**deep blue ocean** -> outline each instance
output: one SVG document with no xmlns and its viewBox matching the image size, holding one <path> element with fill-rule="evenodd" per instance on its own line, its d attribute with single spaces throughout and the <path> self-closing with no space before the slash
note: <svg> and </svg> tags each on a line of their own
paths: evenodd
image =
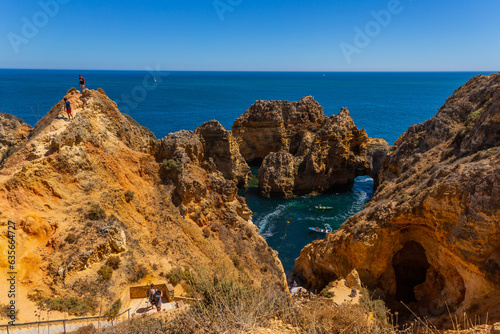
<svg viewBox="0 0 500 334">
<path fill-rule="evenodd" d="M 475 75 L 493 73 L 463 72 L 398 73 L 364 72 L 172 72 L 112 71 L 38 70 L 14 70 L 0 69 L 0 112 L 13 114 L 33 126 L 62 98 L 70 87 L 78 87 L 78 74 L 86 78 L 86 87 L 92 89 L 102 88 L 110 98 L 117 102 L 121 111 L 127 113 L 140 123 L 153 131 L 158 138 L 179 130 L 193 130 L 206 121 L 216 119 L 229 129 L 236 118 L 243 113 L 257 100 L 283 100 L 298 101 L 302 96 L 312 95 L 324 108 L 326 115 L 337 114 L 341 107 L 347 107 L 357 126 L 366 129 L 368 136 L 383 138 L 391 144 L 412 124 L 422 122 L 433 116 L 455 90 Z M 309 226 L 329 227 L 336 229 L 351 215 L 361 210 L 373 194 L 373 181 L 366 177 L 359 177 L 351 188 L 341 193 L 334 193 L 311 197 L 305 196 L 289 200 L 260 198 L 254 181 L 249 187 L 240 191 L 254 213 L 253 222 L 260 228 L 260 232 L 279 253 L 287 274 L 291 272 L 295 259 L 306 244 L 325 235 L 307 231 Z M 313 209 L 318 204 L 332 206 L 333 210 L 321 211 Z"/>
</svg>

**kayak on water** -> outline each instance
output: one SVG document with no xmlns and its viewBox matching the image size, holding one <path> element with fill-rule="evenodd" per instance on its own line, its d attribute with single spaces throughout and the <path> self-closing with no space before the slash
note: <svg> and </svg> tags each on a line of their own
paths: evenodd
<svg viewBox="0 0 500 334">
<path fill-rule="evenodd" d="M 321 206 L 323 205 L 319 205 L 314 207 L 316 208 L 314 209 L 321 210 L 329 210 L 333 209 L 333 207 Z"/>
<path fill-rule="evenodd" d="M 324 229 L 317 227 L 309 227 L 308 229 L 311 231 L 319 233 L 323 233 L 327 234 L 332 232 L 332 231 L 328 229 Z"/>
</svg>

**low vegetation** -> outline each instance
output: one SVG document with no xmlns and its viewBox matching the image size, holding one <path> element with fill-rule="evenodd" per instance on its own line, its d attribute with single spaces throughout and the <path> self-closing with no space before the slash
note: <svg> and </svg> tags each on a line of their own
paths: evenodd
<svg viewBox="0 0 500 334">
<path fill-rule="evenodd" d="M 110 256 L 106 261 L 105 263 L 106 265 L 114 270 L 118 269 L 120 265 L 121 261 L 120 257 L 118 256 Z"/>
<path fill-rule="evenodd" d="M 125 200 L 127 203 L 131 202 L 133 198 L 135 193 L 133 191 L 127 190 L 126 192 L 125 190 L 124 196 Z"/>
<path fill-rule="evenodd" d="M 11 307 L 10 309 L 10 304 L 0 304 L 0 319 L 2 319 L 6 318 L 11 319 L 10 317 L 12 313 L 13 313 Z M 15 318 L 18 319 L 18 317 L 19 309 L 15 309 Z"/>
<path fill-rule="evenodd" d="M 108 281 L 111 279 L 113 271 L 114 270 L 106 265 L 103 265 L 98 271 L 97 273 L 101 276 L 102 279 Z"/>
<path fill-rule="evenodd" d="M 40 294 L 28 295 L 28 298 L 32 301 L 36 302 L 37 306 L 40 310 L 46 309 L 49 310 L 62 312 L 66 313 L 70 315 L 79 316 L 83 316 L 88 314 L 95 310 L 98 304 L 97 301 L 91 298 L 86 298 L 82 299 L 75 297 L 71 297 L 49 298 L 42 296 Z"/>
<path fill-rule="evenodd" d="M 73 233 L 70 232 L 66 237 L 64 240 L 66 243 L 71 244 L 75 243 L 77 240 L 77 236 Z"/>
<path fill-rule="evenodd" d="M 320 292 L 320 296 L 327 298 L 333 298 L 335 295 L 334 291 L 331 291 L 331 290 L 333 287 L 333 282 L 331 282 Z"/>
<path fill-rule="evenodd" d="M 117 315 L 119 312 L 122 306 L 122 304 L 121 299 L 117 299 L 110 308 L 104 315 L 106 316 L 113 315 Z"/>
<path fill-rule="evenodd" d="M 147 276 L 148 272 L 147 268 L 144 265 L 140 264 L 131 264 L 128 269 L 128 274 L 129 272 L 128 278 L 130 282 L 137 282 L 141 280 Z"/>
<path fill-rule="evenodd" d="M 180 268 L 174 268 L 166 275 L 169 280 L 170 283 L 175 286 L 179 284 L 182 280 L 189 281 L 191 281 L 192 277 L 192 276 L 189 271 L 189 270 L 186 269 L 184 270 Z"/>
<path fill-rule="evenodd" d="M 72 88 L 68 89 L 67 94 L 71 94 L 78 93 L 78 90 L 74 87 L 70 87 Z"/>
<path fill-rule="evenodd" d="M 255 286 L 237 270 L 223 267 L 214 276 L 202 271 L 194 273 L 185 269 L 175 268 L 167 276 L 177 281 L 187 279 L 191 287 L 193 296 L 197 301 L 181 312 L 166 313 L 132 320 L 121 324 L 114 328 L 101 329 L 101 333 L 109 334 L 114 333 L 126 334 L 139 333 L 147 334 L 160 333 L 256 333 L 273 332 L 268 328 L 281 328 L 278 333 L 302 333 L 306 334 L 347 333 L 409 334 L 417 332 L 423 334 L 440 333 L 431 324 L 420 319 L 415 324 L 399 328 L 381 300 L 372 300 L 368 290 L 362 289 L 363 296 L 359 305 L 345 304 L 338 306 L 332 303 L 330 299 L 316 297 L 312 299 L 302 298 L 293 298 L 279 287 L 268 284 Z"/>
<path fill-rule="evenodd" d="M 96 204 L 92 204 L 88 214 L 88 218 L 92 220 L 97 220 L 104 219 L 106 218 L 106 214 L 105 211 L 99 204 L 95 203 Z"/>
<path fill-rule="evenodd" d="M 174 172 L 179 173 L 182 171 L 182 167 L 181 162 L 175 159 L 164 159 L 162 163 L 163 168 L 168 172 Z"/>
</svg>

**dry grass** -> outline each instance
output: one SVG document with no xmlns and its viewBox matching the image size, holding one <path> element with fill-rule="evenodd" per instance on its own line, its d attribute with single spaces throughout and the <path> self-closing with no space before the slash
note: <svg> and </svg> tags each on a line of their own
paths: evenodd
<svg viewBox="0 0 500 334">
<path fill-rule="evenodd" d="M 281 333 L 327 334 L 354 333 L 365 334 L 369 333 L 388 334 L 418 333 L 423 334 L 440 333 L 427 320 L 418 319 L 415 324 L 399 328 L 395 325 L 396 319 L 390 315 L 381 302 L 368 299 L 359 305 L 345 304 L 339 307 L 334 305 L 330 299 L 323 298 L 303 299 L 293 299 L 279 288 L 264 284 L 259 287 L 251 285 L 248 280 L 236 271 L 223 268 L 213 276 L 203 273 L 194 273 L 189 281 L 194 295 L 200 300 L 183 311 L 146 317 L 120 325 L 111 329 L 106 329 L 103 333 L 117 333 L 124 334 L 141 333 L 145 334 L 162 333 L 251 333 L 260 328 L 269 328 L 271 323 L 278 319 L 285 327 Z"/>
</svg>

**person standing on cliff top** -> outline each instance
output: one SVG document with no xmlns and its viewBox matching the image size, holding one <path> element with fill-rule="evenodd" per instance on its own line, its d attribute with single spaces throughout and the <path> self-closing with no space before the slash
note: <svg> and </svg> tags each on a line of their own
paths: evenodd
<svg viewBox="0 0 500 334">
<path fill-rule="evenodd" d="M 73 118 L 72 113 L 70 102 L 66 99 L 68 98 L 64 98 L 66 109 L 68 115 L 68 119 L 71 120 Z"/>
<path fill-rule="evenodd" d="M 79 76 L 79 84 L 82 91 L 82 95 L 83 94 L 85 87 L 85 80 L 80 74 Z"/>
</svg>

